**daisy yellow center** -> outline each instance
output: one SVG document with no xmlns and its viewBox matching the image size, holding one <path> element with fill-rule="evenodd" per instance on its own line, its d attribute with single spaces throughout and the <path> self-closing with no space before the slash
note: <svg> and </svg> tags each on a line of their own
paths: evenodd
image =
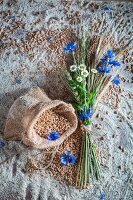
<svg viewBox="0 0 133 200">
<path fill-rule="evenodd" d="M 97 70 L 96 69 L 92 69 L 90 70 L 94 73 L 97 73 Z"/>
<path fill-rule="evenodd" d="M 80 64 L 79 67 L 80 70 L 82 71 L 86 69 L 86 66 L 84 64 Z"/>
<path fill-rule="evenodd" d="M 80 66 L 81 70 L 82 69 L 86 68 L 84 66 Z"/>
<path fill-rule="evenodd" d="M 76 65 L 72 65 L 71 67 L 70 65 L 70 71 L 74 71 L 72 72 L 76 71 L 77 67 Z"/>
<path fill-rule="evenodd" d="M 83 72 L 84 75 L 89 74 L 87 72 Z"/>
<path fill-rule="evenodd" d="M 77 77 L 76 81 L 77 80 L 79 82 L 83 81 L 82 80 L 82 77 Z"/>
</svg>

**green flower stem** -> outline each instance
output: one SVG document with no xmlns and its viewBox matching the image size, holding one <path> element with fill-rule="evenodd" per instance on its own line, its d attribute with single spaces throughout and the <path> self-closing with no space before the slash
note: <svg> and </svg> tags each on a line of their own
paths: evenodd
<svg viewBox="0 0 133 200">
<path fill-rule="evenodd" d="M 85 106 L 87 105 L 87 98 L 86 100 L 87 95 L 86 84 L 86 78 L 85 81 L 85 86 L 84 84 L 85 90 Z M 85 111 L 86 111 L 86 107 L 85 107 Z"/>
<path fill-rule="evenodd" d="M 90 93 L 91 87 L 90 88 L 91 82 L 90 69 L 89 67 L 89 71 L 88 84 L 88 95 Z"/>
<path fill-rule="evenodd" d="M 88 167 L 88 172 L 87 176 L 88 174 L 87 179 L 88 184 L 90 182 L 91 174 L 91 162 L 89 148 L 89 142 L 88 145 L 88 153 L 87 157 Z"/>
<path fill-rule="evenodd" d="M 90 136 L 90 142 L 92 145 L 92 153 L 91 151 L 92 155 L 92 156 L 94 164 L 95 176 L 97 179 L 98 180 L 100 176 L 99 169 L 99 164 L 97 159 L 96 150 L 96 145 L 94 144 L 92 144 L 92 140 Z"/>
<path fill-rule="evenodd" d="M 91 164 L 90 149 L 90 146 L 89 137 L 87 133 L 88 145 L 88 167 L 89 165 L 88 170 L 88 184 L 90 181 L 92 169 Z M 93 178 L 93 177 L 92 176 L 92 178 Z"/>
<path fill-rule="evenodd" d="M 77 176 L 77 180 L 76 185 L 81 188 L 86 188 L 92 179 L 93 182 L 94 178 L 96 178 L 98 180 L 100 176 L 99 165 L 97 158 L 96 152 L 96 148 L 95 144 L 93 144 L 90 133 L 88 131 L 84 133 L 82 145 L 79 163 L 78 173 Z"/>
<path fill-rule="evenodd" d="M 94 173 L 97 180 L 99 180 L 99 175 L 100 177 L 99 173 L 98 164 L 97 166 L 96 156 L 93 152 L 92 150 L 92 155 L 94 166 Z"/>
<path fill-rule="evenodd" d="M 96 87 L 96 94 L 98 94 L 101 87 L 106 76 L 105 73 L 99 81 Z"/>
<path fill-rule="evenodd" d="M 98 76 L 97 72 L 94 76 L 93 87 L 94 91 L 96 88 L 96 83 L 98 80 Z"/>
<path fill-rule="evenodd" d="M 74 51 L 72 52 L 74 63 L 74 64 L 78 65 L 77 64 L 75 56 L 75 52 Z"/>
<path fill-rule="evenodd" d="M 76 186 L 79 186 L 81 182 L 82 174 L 81 176 L 82 168 L 82 157 L 83 153 L 84 141 L 84 135 L 83 138 L 81 148 L 81 155 L 79 161 L 78 170 L 76 182 Z"/>
<path fill-rule="evenodd" d="M 93 154 L 93 145 L 92 147 L 91 156 L 92 158 L 93 170 L 94 175 L 97 179 L 97 165 L 95 161 L 95 156 Z"/>
<path fill-rule="evenodd" d="M 88 134 L 88 141 L 89 149 L 89 153 L 90 167 L 90 173 L 92 181 L 94 180 L 93 166 L 92 154 L 91 149 L 92 151 L 92 144 L 90 139 L 90 135 L 88 132 L 87 136 Z M 89 181 L 90 181 L 90 180 L 89 179 Z"/>
<path fill-rule="evenodd" d="M 83 151 L 82 155 L 81 168 L 81 173 L 80 171 L 81 175 L 81 188 L 83 188 L 84 182 L 85 173 L 84 169 L 85 161 L 85 154 L 84 156 L 85 148 L 85 137 L 84 135 L 83 144 Z"/>
<path fill-rule="evenodd" d="M 88 146 L 87 137 L 87 133 L 85 133 L 85 141 L 86 143 L 85 148 L 86 146 L 85 153 L 85 174 L 84 187 L 86 187 L 87 177 L 88 172 L 87 169 L 87 159 L 88 155 L 87 154 Z"/>
<path fill-rule="evenodd" d="M 92 147 L 92 156 L 94 160 L 95 172 L 95 176 L 98 181 L 100 177 L 99 166 L 98 160 L 95 158 L 97 157 L 96 152 L 96 147 Z"/>
<path fill-rule="evenodd" d="M 92 91 L 94 87 L 93 81 L 94 83 L 94 74 L 92 72 L 91 79 L 91 87 Z"/>
</svg>

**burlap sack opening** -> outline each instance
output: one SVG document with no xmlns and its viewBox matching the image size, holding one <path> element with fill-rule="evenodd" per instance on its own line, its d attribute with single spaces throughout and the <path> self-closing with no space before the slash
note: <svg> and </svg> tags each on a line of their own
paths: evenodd
<svg viewBox="0 0 133 200">
<path fill-rule="evenodd" d="M 22 140 L 25 145 L 33 147 L 40 149 L 41 149 L 58 146 L 59 145 L 69 136 L 76 130 L 77 126 L 77 117 L 73 108 L 72 105 L 59 100 L 51 100 L 41 89 L 37 87 L 38 88 L 33 88 L 27 93 L 16 100 L 10 109 L 9 112 L 6 123 L 4 134 L 5 138 L 9 140 Z M 50 109 L 54 109 L 55 112 L 58 113 L 66 118 L 67 118 L 71 125 L 71 127 L 66 131 L 62 134 L 60 138 L 54 141 L 50 141 L 42 137 L 37 134 L 34 128 L 34 126 L 42 113 L 43 113 Z"/>
</svg>

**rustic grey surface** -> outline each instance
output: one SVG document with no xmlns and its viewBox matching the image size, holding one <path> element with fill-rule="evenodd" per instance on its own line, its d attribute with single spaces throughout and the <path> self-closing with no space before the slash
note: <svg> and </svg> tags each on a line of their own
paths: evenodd
<svg viewBox="0 0 133 200">
<path fill-rule="evenodd" d="M 45 171 L 34 173 L 29 176 L 23 169 L 26 160 L 31 154 L 36 152 L 30 150 L 17 157 L 13 157 L 9 163 L 0 164 L 0 200 L 30 200 L 66 200 L 64 199 L 73 200 L 98 200 L 101 192 L 106 192 L 108 200 L 133 200 L 132 181 L 132 138 L 133 128 L 131 123 L 132 121 L 132 112 L 133 108 L 131 96 L 133 92 L 131 81 L 131 73 L 122 69 L 120 75 L 130 82 L 121 82 L 124 91 L 118 95 L 122 100 L 116 111 L 109 101 L 99 103 L 100 116 L 104 118 L 103 122 L 97 119 L 95 123 L 103 123 L 103 127 L 101 131 L 93 127 L 94 139 L 97 140 L 101 136 L 105 135 L 105 139 L 98 142 L 101 150 L 102 178 L 100 182 L 96 183 L 88 189 L 80 190 L 59 183 L 52 177 L 44 172 Z M 26 0 L 20 1 L 6 1 L 1 2 L 0 7 L 1 11 L 11 10 L 11 17 L 6 23 L 4 19 L 9 17 L 2 14 L 0 25 L 1 29 L 5 28 L 5 31 L 8 35 L 8 39 L 0 40 L 1 47 L 5 45 L 6 48 L 1 52 L 0 67 L 0 125 L 1 139 L 3 135 L 4 126 L 7 114 L 10 107 L 16 98 L 24 93 L 27 89 L 37 85 L 44 88 L 48 88 L 51 94 L 55 98 L 60 98 L 61 90 L 57 80 L 54 79 L 55 90 L 52 94 L 52 88 L 49 88 L 48 78 L 46 74 L 42 72 L 39 67 L 39 60 L 44 64 L 48 57 L 47 50 L 37 50 L 36 48 L 31 51 L 15 54 L 16 47 L 8 47 L 8 43 L 9 43 L 15 39 L 21 43 L 21 39 L 26 37 L 26 33 L 47 28 L 60 31 L 64 28 L 69 27 L 70 23 L 65 16 L 66 13 L 72 15 L 75 11 L 84 12 L 86 16 L 89 14 L 97 15 L 97 12 L 104 12 L 104 7 L 108 6 L 112 8 L 116 16 L 123 14 L 124 21 L 129 21 L 124 28 L 124 33 L 128 40 L 129 40 L 127 32 L 131 29 L 132 23 L 132 15 L 133 3 L 97 2 L 100 7 L 98 11 L 94 9 L 93 13 L 93 5 L 89 6 L 91 2 L 85 1 L 80 8 L 81 2 L 80 0 L 79 3 L 66 1 L 40 1 L 30 1 Z M 19 20 L 25 23 L 24 28 L 18 28 L 15 33 L 7 28 L 13 25 L 14 20 Z M 14 146 L 14 150 L 24 148 L 23 145 L 18 142 L 9 142 L 8 146 Z M 6 149 L 2 148 L 1 150 L 1 163 L 6 157 Z M 33 50 L 36 56 L 32 59 L 29 59 L 29 55 Z M 31 28 L 34 22 L 41 18 L 41 24 L 37 23 L 33 28 Z M 42 11 L 41 16 L 33 14 L 38 11 Z M 53 65 L 51 60 L 48 70 L 52 69 L 54 64 Z M 124 148 L 124 152 L 119 148 L 120 146 Z M 55 56 L 58 60 L 58 54 L 55 53 Z M 88 16 L 85 20 L 87 25 Z M 107 15 L 111 16 L 112 15 L 107 12 Z M 104 114 L 108 111 L 108 115 Z"/>
</svg>

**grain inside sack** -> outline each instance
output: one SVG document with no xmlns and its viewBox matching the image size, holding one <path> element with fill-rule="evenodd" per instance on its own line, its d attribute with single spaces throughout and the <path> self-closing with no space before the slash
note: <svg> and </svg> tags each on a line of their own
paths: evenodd
<svg viewBox="0 0 133 200">
<path fill-rule="evenodd" d="M 78 123 L 74 108 L 73 109 L 72 105 L 59 100 L 52 100 L 47 96 L 45 92 L 38 87 L 31 89 L 25 94 L 17 99 L 11 107 L 8 114 L 4 134 L 5 138 L 9 140 L 21 140 L 25 145 L 40 149 L 46 149 L 46 148 L 58 146 L 63 143 L 65 139 L 71 135 L 76 129 Z M 47 139 L 47 134 L 51 131 L 57 131 L 60 133 L 60 137 L 56 141 L 51 141 Z"/>
<path fill-rule="evenodd" d="M 68 120 L 68 119 L 58 113 L 56 113 L 56 107 L 55 109 L 51 109 L 41 114 L 37 122 L 34 126 L 34 128 L 37 134 L 38 134 L 42 137 L 47 138 L 48 134 L 49 133 L 53 131 L 57 131 L 61 135 L 66 131 L 72 126 Z"/>
</svg>

